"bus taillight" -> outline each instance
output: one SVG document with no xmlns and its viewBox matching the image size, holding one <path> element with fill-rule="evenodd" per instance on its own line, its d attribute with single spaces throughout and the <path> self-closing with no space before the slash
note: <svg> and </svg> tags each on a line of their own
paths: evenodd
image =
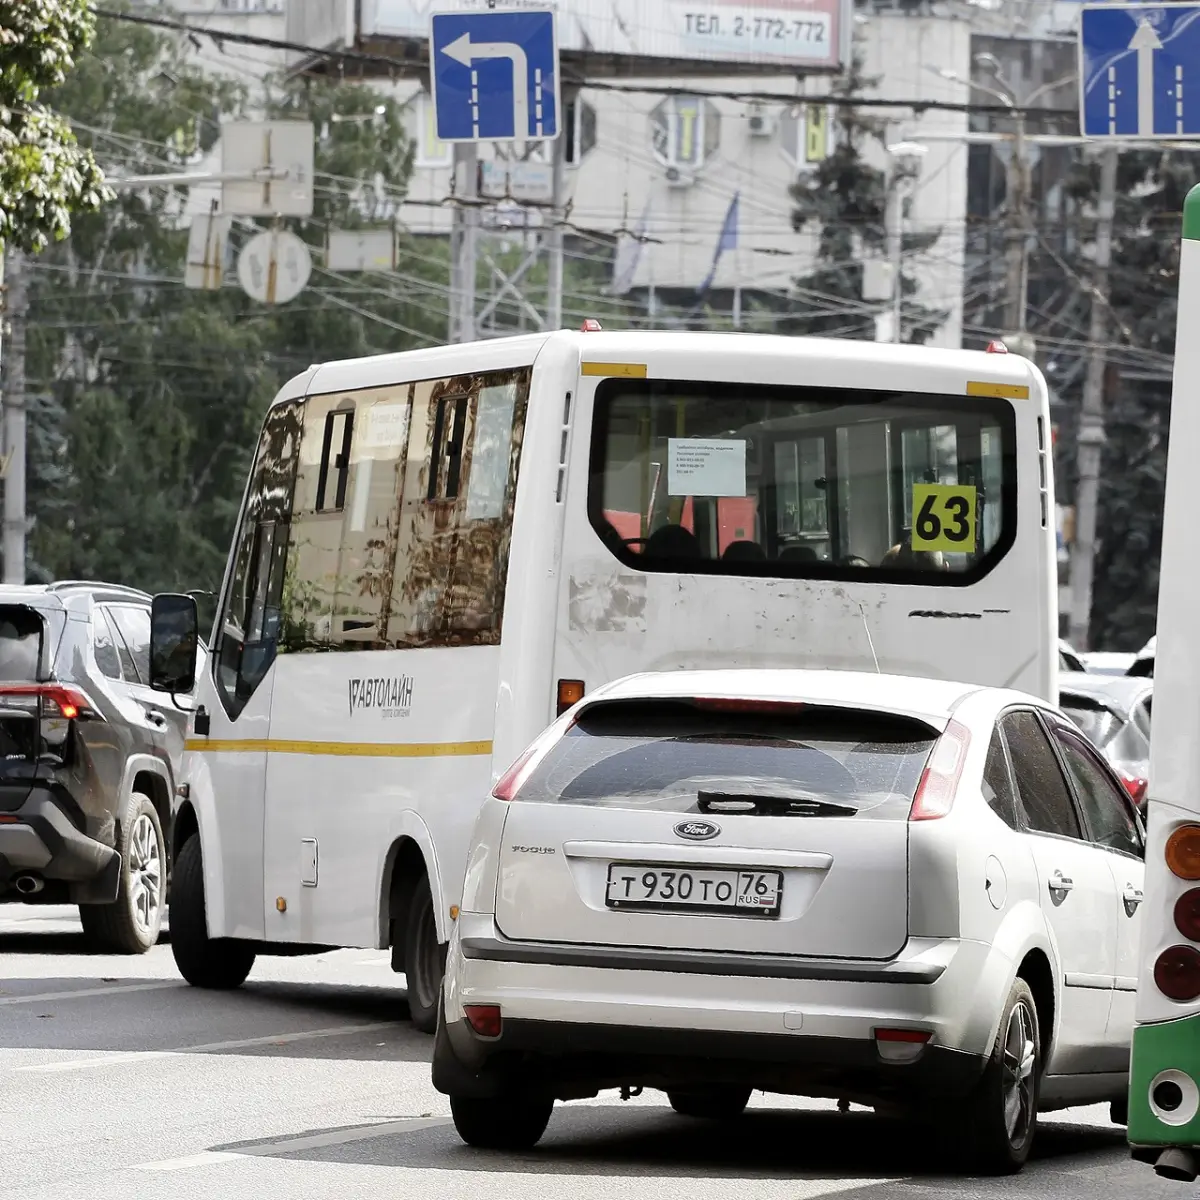
<svg viewBox="0 0 1200 1200">
<path fill-rule="evenodd" d="M 1200 888 L 1192 888 L 1180 896 L 1174 906 L 1174 921 L 1179 932 L 1192 941 L 1200 942 Z"/>
<path fill-rule="evenodd" d="M 1188 824 L 1177 828 L 1167 839 L 1164 854 L 1168 867 L 1178 878 L 1190 881 L 1200 880 L 1200 825 Z"/>
<path fill-rule="evenodd" d="M 1154 981 L 1159 991 L 1169 999 L 1183 1003 L 1194 1001 L 1200 997 L 1200 951 L 1191 946 L 1177 945 L 1168 948 L 1159 955 L 1154 966 Z"/>
</svg>

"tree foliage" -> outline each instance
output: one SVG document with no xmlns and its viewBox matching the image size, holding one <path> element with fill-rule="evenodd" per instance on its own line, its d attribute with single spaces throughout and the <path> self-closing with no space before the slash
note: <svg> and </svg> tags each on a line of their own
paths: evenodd
<svg viewBox="0 0 1200 1200">
<path fill-rule="evenodd" d="M 41 250 L 50 239 L 60 240 L 70 233 L 72 212 L 94 210 L 112 196 L 94 156 L 77 142 L 67 121 L 40 100 L 43 91 L 61 85 L 94 35 L 94 17 L 86 0 L 0 0 L 0 244 L 14 244 L 29 250 Z"/>
<path fill-rule="evenodd" d="M 297 80 L 278 85 L 269 98 L 269 113 L 313 120 L 317 133 L 317 190 L 313 218 L 291 226 L 312 245 L 316 265 L 308 288 L 290 304 L 267 308 L 246 297 L 231 277 L 219 291 L 192 291 L 183 286 L 187 233 L 183 189 L 125 190 L 115 202 L 76 220 L 72 236 L 34 263 L 29 362 L 31 412 L 29 504 L 35 522 L 29 547 L 33 576 L 109 578 L 150 589 L 219 586 L 252 450 L 265 407 L 282 382 L 317 361 L 408 348 L 443 338 L 446 318 L 430 300 L 431 276 L 444 284 L 444 268 L 410 244 L 399 268 L 415 281 L 410 287 L 333 275 L 322 266 L 326 231 L 389 216 L 406 184 L 411 156 L 396 102 L 360 85 Z M 77 125 L 82 146 L 128 173 L 156 173 L 197 164 L 220 136 L 220 121 L 244 113 L 248 99 L 239 88 L 189 63 L 185 46 L 144 27 L 102 19 L 95 44 L 52 98 Z M 233 237 L 238 246 L 259 230 L 256 221 L 237 219 Z"/>
<path fill-rule="evenodd" d="M 863 305 L 864 256 L 881 256 L 887 244 L 888 175 L 870 162 L 870 148 L 886 146 L 887 123 L 852 105 L 838 106 L 836 144 L 816 169 L 801 176 L 791 189 L 793 228 L 798 231 L 814 228 L 818 231 L 815 267 L 796 282 L 796 316 L 784 322 L 781 330 L 795 334 L 829 334 L 874 340 L 875 313 Z M 901 286 L 904 303 L 901 341 L 923 343 L 937 329 L 946 315 L 916 303 L 917 281 L 911 269 L 901 272 Z M 833 95 L 847 99 L 859 98 L 878 81 L 864 75 L 861 58 L 856 55 L 849 70 L 830 89 Z M 939 231 L 904 234 L 901 253 L 911 256 L 928 248 L 938 240 Z"/>
<path fill-rule="evenodd" d="M 1173 354 L 1176 327 L 1180 225 L 1184 196 L 1195 181 L 1195 166 L 1180 152 L 1139 151 L 1123 153 L 1119 161 L 1109 291 L 1111 356 L 1117 365 L 1106 398 L 1106 443 L 1103 454 L 1097 516 L 1097 556 L 1089 639 L 1093 647 L 1138 651 L 1155 630 L 1171 385 L 1165 371 Z M 1079 162 L 1068 187 L 1082 214 L 1073 260 L 1067 264 L 1085 284 L 1091 276 L 1090 251 L 1094 242 L 1099 166 L 1091 159 Z M 1060 444 L 1060 497 L 1072 500 L 1075 491 L 1074 418 L 1082 399 L 1081 370 L 1059 396 L 1072 415 Z M 1124 366 L 1138 360 L 1158 366 L 1158 380 Z"/>
</svg>

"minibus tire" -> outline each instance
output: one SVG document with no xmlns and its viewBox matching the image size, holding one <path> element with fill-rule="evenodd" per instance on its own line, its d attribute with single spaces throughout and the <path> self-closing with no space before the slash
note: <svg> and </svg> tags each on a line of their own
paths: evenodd
<svg viewBox="0 0 1200 1200">
<path fill-rule="evenodd" d="M 995 1043 L 982 1077 L 972 1092 L 956 1109 L 956 1118 L 952 1122 L 958 1135 L 958 1147 L 966 1169 L 989 1175 L 1015 1174 L 1021 1170 L 1029 1156 L 1036 1132 L 1042 1056 L 1036 1004 L 1030 988 L 1022 978 L 1016 978 L 1002 1012 Z M 1018 1076 L 1023 1081 L 1022 1100 L 1014 1132 L 1009 1130 L 1005 1112 L 1005 1097 L 1017 1083 Z M 1012 1050 L 1023 1043 L 1022 1064 Z"/>
<path fill-rule="evenodd" d="M 431 891 L 427 876 L 421 875 L 410 891 L 405 913 L 404 969 L 411 1023 L 421 1033 L 434 1034 L 437 1026 L 438 1000 L 442 988 L 447 948 L 445 944 L 439 944 Z"/>
<path fill-rule="evenodd" d="M 455 1128 L 463 1142 L 475 1148 L 510 1152 L 531 1150 L 545 1133 L 553 1110 L 553 1098 L 508 1092 L 492 1098 L 450 1096 L 450 1105 Z"/>
<path fill-rule="evenodd" d="M 207 931 L 202 852 L 199 834 L 193 833 L 186 840 L 175 862 L 172 873 L 169 915 L 169 933 L 173 956 L 182 977 L 192 986 L 212 990 L 229 990 L 239 987 L 246 979 L 257 957 L 249 944 L 231 939 L 211 939 Z"/>
</svg>

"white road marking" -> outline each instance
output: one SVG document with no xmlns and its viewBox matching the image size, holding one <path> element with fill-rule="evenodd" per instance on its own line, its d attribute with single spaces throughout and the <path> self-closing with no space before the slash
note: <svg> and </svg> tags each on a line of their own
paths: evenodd
<svg viewBox="0 0 1200 1200">
<path fill-rule="evenodd" d="M 154 990 L 181 989 L 189 985 L 177 980 L 78 989 L 17 996 L 0 996 L 0 1006 L 42 1003 L 49 1003 L 58 1001 Z"/>
<path fill-rule="evenodd" d="M 15 1072 L 34 1073 L 57 1073 L 85 1069 L 98 1066 L 116 1066 L 151 1060 L 175 1058 L 198 1054 L 214 1053 L 274 1045 L 286 1045 L 299 1042 L 395 1028 L 397 1023 L 389 1021 L 357 1024 L 197 1045 L 167 1050 L 118 1052 L 99 1054 L 88 1058 L 29 1065 L 12 1068 Z"/>
<path fill-rule="evenodd" d="M 411 1133 L 426 1129 L 452 1125 L 452 1117 L 413 1118 L 390 1121 L 364 1128 L 349 1129 L 314 1135 L 286 1138 L 247 1146 L 234 1151 L 206 1151 L 183 1157 L 135 1165 L 132 1169 L 169 1171 L 199 1167 L 251 1157 L 266 1157 L 323 1148 L 397 1134 Z"/>
<path fill-rule="evenodd" d="M 172 1171 L 208 1166 L 216 1163 L 233 1161 L 244 1156 L 229 1152 L 204 1151 L 193 1155 L 150 1163 L 137 1164 L 130 1169 L 141 1170 Z"/>
</svg>

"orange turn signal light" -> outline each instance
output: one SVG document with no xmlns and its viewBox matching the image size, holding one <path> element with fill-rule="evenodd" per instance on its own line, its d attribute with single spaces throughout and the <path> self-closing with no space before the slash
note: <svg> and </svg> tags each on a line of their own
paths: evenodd
<svg viewBox="0 0 1200 1200">
<path fill-rule="evenodd" d="M 1181 879 L 1191 881 L 1200 880 L 1200 825 L 1189 824 L 1178 827 L 1167 839 L 1164 855 L 1167 864 L 1172 873 Z"/>
<path fill-rule="evenodd" d="M 559 679 L 557 686 L 557 706 L 556 715 L 560 716 L 582 699 L 585 693 L 585 684 L 583 680 Z"/>
</svg>

